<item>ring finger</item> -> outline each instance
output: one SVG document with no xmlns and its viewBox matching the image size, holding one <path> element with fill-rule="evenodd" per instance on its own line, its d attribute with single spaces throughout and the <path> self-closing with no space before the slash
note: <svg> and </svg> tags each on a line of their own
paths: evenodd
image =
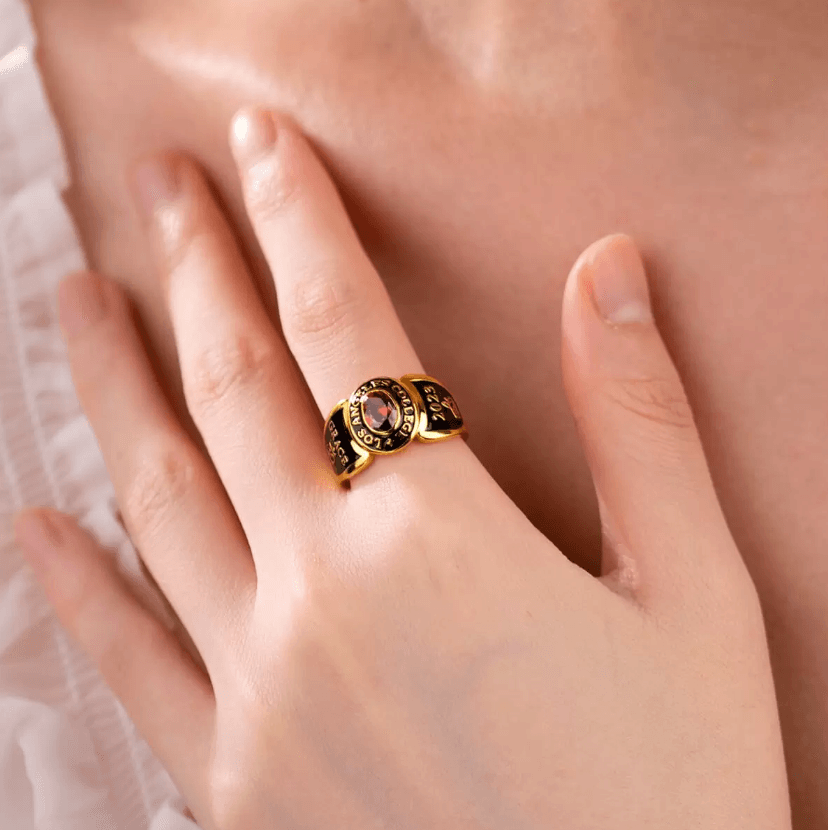
<svg viewBox="0 0 828 830">
<path fill-rule="evenodd" d="M 396 313 L 384 285 L 360 243 L 333 182 L 305 138 L 282 118 L 277 121 L 269 110 L 251 109 L 240 112 L 233 121 L 231 141 L 242 178 L 247 209 L 275 281 L 284 335 L 322 414 L 326 417 L 334 405 L 368 379 L 379 376 L 397 377 L 424 371 Z M 451 441 L 435 453 L 435 448 L 410 447 L 401 458 L 395 458 L 395 471 L 412 464 L 444 462 L 448 453 L 457 453 L 457 460 L 474 458 L 463 442 Z M 382 473 L 374 467 L 356 479 L 361 484 Z"/>
</svg>

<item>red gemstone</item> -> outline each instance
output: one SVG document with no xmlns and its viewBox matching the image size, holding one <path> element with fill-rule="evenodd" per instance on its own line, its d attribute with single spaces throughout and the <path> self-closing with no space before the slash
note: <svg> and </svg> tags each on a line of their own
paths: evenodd
<svg viewBox="0 0 828 830">
<path fill-rule="evenodd" d="M 393 430 L 396 426 L 398 418 L 398 408 L 388 397 L 375 393 L 370 393 L 362 398 L 362 409 L 366 425 L 372 430 L 378 432 L 387 432 Z"/>
</svg>

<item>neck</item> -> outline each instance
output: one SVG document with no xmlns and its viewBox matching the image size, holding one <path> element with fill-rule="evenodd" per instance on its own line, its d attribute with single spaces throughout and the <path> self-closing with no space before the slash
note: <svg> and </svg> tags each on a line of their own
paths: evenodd
<svg viewBox="0 0 828 830">
<path fill-rule="evenodd" d="M 808 88 L 825 90 L 828 75 L 828 5 L 824 0 L 626 0 L 452 0 L 406 0 L 431 42 L 462 72 L 481 85 L 541 92 L 548 98 L 550 83 L 568 85 L 577 96 L 590 91 L 581 88 L 605 86 L 608 96 L 618 92 L 619 83 L 628 94 L 632 83 L 644 85 L 649 90 L 673 91 L 689 99 L 737 90 L 742 101 L 800 100 Z"/>
</svg>

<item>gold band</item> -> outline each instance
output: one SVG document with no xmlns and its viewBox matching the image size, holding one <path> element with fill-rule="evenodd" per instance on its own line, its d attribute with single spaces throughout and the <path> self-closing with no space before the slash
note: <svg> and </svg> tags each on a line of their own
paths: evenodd
<svg viewBox="0 0 828 830">
<path fill-rule="evenodd" d="M 428 375 L 408 374 L 398 379 L 387 377 L 374 378 L 360 385 L 350 397 L 337 403 L 325 422 L 324 439 L 338 483 L 344 482 L 371 464 L 377 455 L 388 455 L 401 451 L 413 441 L 438 442 L 458 435 L 467 436 L 466 428 L 456 400 L 440 382 Z"/>
</svg>

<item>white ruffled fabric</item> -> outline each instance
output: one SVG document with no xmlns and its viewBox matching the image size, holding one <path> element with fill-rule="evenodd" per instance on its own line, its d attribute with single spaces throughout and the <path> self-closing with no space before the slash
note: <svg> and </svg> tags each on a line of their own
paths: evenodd
<svg viewBox="0 0 828 830">
<path fill-rule="evenodd" d="M 151 590 L 141 574 L 136 554 L 116 517 L 112 490 L 94 436 L 78 406 L 57 326 L 53 297 L 60 277 L 86 265 L 75 229 L 60 195 L 70 181 L 62 143 L 34 61 L 35 34 L 22 0 L 0 0 L 0 829 L 9 830 L 191 830 L 197 826 L 183 815 L 184 805 L 165 771 L 136 733 L 128 716 L 82 653 L 61 628 L 13 542 L 12 517 L 17 510 L 26 505 L 50 505 L 75 515 L 117 556 L 123 571 L 151 598 Z"/>
</svg>

